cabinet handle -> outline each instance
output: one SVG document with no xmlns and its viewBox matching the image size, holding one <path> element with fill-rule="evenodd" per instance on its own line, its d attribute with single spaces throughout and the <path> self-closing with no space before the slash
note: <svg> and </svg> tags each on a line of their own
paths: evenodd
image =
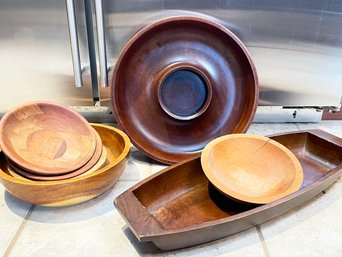
<svg viewBox="0 0 342 257">
<path fill-rule="evenodd" d="M 71 50 L 73 66 L 74 73 L 75 85 L 77 87 L 81 87 L 83 86 L 82 75 L 82 70 L 80 58 L 79 44 L 78 41 L 77 26 L 75 12 L 75 8 L 74 1 L 72 0 L 65 0 L 66 2 L 66 7 L 68 19 L 69 32 L 70 36 Z"/>
<path fill-rule="evenodd" d="M 98 48 L 99 58 L 100 78 L 100 85 L 103 87 L 108 87 L 107 63 L 106 50 L 105 34 L 104 29 L 104 24 L 103 9 L 102 0 L 95 0 L 95 10 L 96 18 L 97 32 Z"/>
</svg>

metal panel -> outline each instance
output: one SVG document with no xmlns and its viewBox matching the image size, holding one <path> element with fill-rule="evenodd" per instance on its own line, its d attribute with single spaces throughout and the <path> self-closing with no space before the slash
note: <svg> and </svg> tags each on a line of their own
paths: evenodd
<svg viewBox="0 0 342 257">
<path fill-rule="evenodd" d="M 1 85 L 0 104 L 0 111 L 4 111 L 22 102 L 37 100 L 54 101 L 69 105 L 93 105 L 91 88 L 91 84 L 86 71 L 83 76 L 85 88 L 76 88 L 74 80 L 66 8 L 64 0 L 35 1 L 33 0 L 28 1 L 24 0 L 10 1 L 0 0 L 0 68 L 1 72 L 0 81 Z M 82 1 L 77 1 L 77 17 L 80 27 L 79 32 L 80 36 L 79 40 L 80 44 L 82 65 L 86 66 L 88 61 L 87 52 L 87 48 L 84 31 L 84 7 L 82 7 Z"/>
<path fill-rule="evenodd" d="M 289 108 L 285 108 L 281 106 L 258 106 L 255 116 L 252 123 L 276 123 L 285 122 L 292 123 L 294 122 L 299 123 L 316 122 L 320 122 L 322 117 L 323 110 L 314 108 L 307 108 L 309 107 L 301 108 L 295 108 L 291 107 Z"/>
<path fill-rule="evenodd" d="M 232 30 L 247 46 L 255 62 L 259 76 L 261 88 L 259 105 L 272 106 L 339 106 L 342 93 L 342 1 L 298 0 L 282 1 L 258 0 L 129 0 L 104 0 L 103 3 L 105 12 L 107 59 L 109 63 L 114 64 L 119 52 L 127 40 L 138 28 L 159 18 L 184 12 L 178 10 L 195 11 L 201 13 L 211 15 L 221 20 L 225 26 Z M 109 102 L 109 89 L 101 89 L 102 100 Z"/>
</svg>

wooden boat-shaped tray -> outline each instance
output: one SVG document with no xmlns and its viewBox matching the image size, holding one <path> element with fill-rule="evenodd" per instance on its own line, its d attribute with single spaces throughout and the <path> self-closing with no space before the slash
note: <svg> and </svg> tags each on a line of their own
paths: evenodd
<svg viewBox="0 0 342 257">
<path fill-rule="evenodd" d="M 181 163 L 171 166 L 142 181 L 119 196 L 113 203 L 124 218 L 139 241 L 151 241 L 161 249 L 168 250 L 187 247 L 211 241 L 237 233 L 281 215 L 295 207 L 302 204 L 324 190 L 337 180 L 342 172 L 342 139 L 320 130 L 312 130 L 271 136 L 276 141 L 284 145 L 294 153 L 301 163 L 304 173 L 304 181 L 299 191 L 268 204 L 262 205 L 251 205 L 236 202 L 225 197 L 210 184 L 201 167 L 200 157 L 190 159 Z"/>
</svg>

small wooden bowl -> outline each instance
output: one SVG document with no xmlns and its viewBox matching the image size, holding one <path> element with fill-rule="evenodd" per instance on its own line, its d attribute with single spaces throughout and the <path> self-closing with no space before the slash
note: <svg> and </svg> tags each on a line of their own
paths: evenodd
<svg viewBox="0 0 342 257">
<path fill-rule="evenodd" d="M 77 176 L 84 176 L 93 172 L 96 171 L 104 166 L 106 162 L 107 158 L 107 151 L 105 147 L 102 147 L 102 153 L 100 158 L 98 162 L 90 169 L 84 173 L 83 173 Z M 34 181 L 19 174 L 15 171 L 15 167 L 13 170 L 13 165 L 8 159 L 7 162 L 7 166 L 3 165 L 3 167 L 5 167 L 3 171 L 8 174 L 9 174 L 13 177 L 23 180 L 28 181 Z"/>
<path fill-rule="evenodd" d="M 300 188 L 303 180 L 303 171 L 299 161 L 292 152 L 278 142 L 265 137 L 247 134 L 235 134 L 221 137 L 214 140 L 207 145 L 204 149 L 201 156 L 201 162 L 203 170 L 210 181 L 213 185 L 226 195 L 239 201 L 258 204 L 263 204 L 271 202 L 294 192 Z"/>
<path fill-rule="evenodd" d="M 9 166 L 11 170 L 22 176 L 31 180 L 40 181 L 51 181 L 68 179 L 74 177 L 75 177 L 87 172 L 93 168 L 97 163 L 99 161 L 102 154 L 103 147 L 102 143 L 101 138 L 98 133 L 94 130 L 97 140 L 95 152 L 91 159 L 84 165 L 78 169 L 75 170 L 65 174 L 55 175 L 40 175 L 32 173 L 22 169 L 23 168 L 19 167 L 14 163 L 9 160 Z"/>
<path fill-rule="evenodd" d="M 61 175 L 78 169 L 87 163 L 92 157 L 95 151 L 96 145 L 96 135 L 86 120 L 78 113 L 64 106 L 57 104 L 45 102 L 34 102 L 22 105 L 6 113 L 0 122 L 0 144 L 3 151 L 8 158 L 18 166 L 32 173 L 40 175 Z"/>
<path fill-rule="evenodd" d="M 93 128 L 98 132 L 107 151 L 107 157 L 105 165 L 98 170 L 91 173 L 69 179 L 54 181 L 26 181 L 22 179 L 13 177 L 7 171 L 7 163 L 4 154 L 0 152 L 0 182 L 5 186 L 6 190 L 16 197 L 33 204 L 48 206 L 65 206 L 80 203 L 91 199 L 103 193 L 116 183 L 126 166 L 128 160 L 131 143 L 127 135 L 118 129 L 108 126 L 96 124 L 92 124 Z"/>
</svg>

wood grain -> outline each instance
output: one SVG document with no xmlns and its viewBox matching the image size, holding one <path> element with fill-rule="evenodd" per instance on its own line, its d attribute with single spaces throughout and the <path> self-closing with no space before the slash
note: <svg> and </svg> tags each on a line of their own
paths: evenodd
<svg viewBox="0 0 342 257">
<path fill-rule="evenodd" d="M 93 168 L 97 163 L 99 161 L 102 154 L 103 147 L 102 143 L 101 138 L 98 133 L 94 130 L 94 132 L 96 136 L 96 147 L 94 155 L 91 158 L 87 163 L 78 169 L 75 170 L 64 174 L 58 175 L 38 175 L 27 171 L 22 169 L 15 164 L 8 160 L 9 164 L 9 167 L 14 171 L 20 175 L 31 180 L 42 181 L 51 181 L 68 179 L 74 177 L 75 177 L 87 172 Z"/>
<path fill-rule="evenodd" d="M 324 190 L 337 180 L 342 173 L 342 139 L 319 130 L 312 130 L 271 136 L 271 138 L 287 147 L 299 160 L 304 172 L 304 180 L 299 191 L 267 204 L 261 205 L 249 204 L 238 202 L 228 198 L 213 186 L 205 175 L 201 166 L 200 157 L 195 157 L 169 167 L 145 179 L 128 190 L 115 199 L 114 204 L 138 239 L 142 241 L 151 241 L 161 249 L 168 250 L 187 247 L 211 241 L 237 233 L 255 226 L 278 216 L 304 203 Z"/>
<path fill-rule="evenodd" d="M 303 181 L 303 170 L 298 160 L 292 152 L 279 143 L 266 137 L 247 134 L 234 134 L 220 137 L 209 143 L 204 149 L 201 155 L 201 162 L 203 170 L 211 183 L 222 192 L 228 196 L 237 200 L 257 204 L 262 204 L 271 202 L 294 192 L 299 189 Z"/>
<path fill-rule="evenodd" d="M 107 153 L 106 161 L 103 167 L 91 173 L 64 180 L 54 181 L 27 181 L 11 176 L 7 168 L 7 163 L 4 155 L 0 152 L 0 181 L 9 193 L 22 200 L 35 204 L 47 206 L 62 206 L 76 204 L 93 198 L 103 193 L 115 184 L 124 170 L 126 166 L 128 159 L 131 144 L 127 135 L 118 129 L 108 126 L 96 124 L 92 124 L 93 128 L 98 132 L 106 149 Z"/>
<path fill-rule="evenodd" d="M 38 175 L 61 175 L 80 168 L 88 162 L 94 154 L 96 146 L 96 136 L 87 121 L 78 113 L 62 105 L 45 102 L 34 102 L 19 106 L 6 113 L 0 122 L 0 144 L 3 151 L 10 160 L 23 169 Z"/>
<path fill-rule="evenodd" d="M 186 16 L 177 16 L 158 21 L 144 28 L 134 35 L 125 46 L 120 54 L 113 74 L 112 85 L 112 101 L 114 113 L 120 126 L 130 137 L 135 146 L 152 158 L 165 163 L 175 163 L 198 154 L 208 142 L 217 137 L 227 134 L 245 132 L 249 126 L 254 116 L 258 99 L 258 81 L 255 67 L 246 48 L 242 43 L 233 33 L 223 26 L 206 18 Z"/>
<path fill-rule="evenodd" d="M 107 151 L 105 147 L 103 145 L 101 156 L 98 162 L 90 169 L 84 173 L 83 173 L 78 176 L 84 176 L 89 174 L 101 168 L 105 165 L 107 158 Z M 5 170 L 5 173 L 7 173 L 11 175 L 13 177 L 24 180 L 32 180 L 20 175 L 15 171 L 14 170 L 16 169 L 13 169 L 13 165 L 8 159 L 7 162 L 7 170 Z M 47 181 L 49 180 L 44 180 Z"/>
</svg>

